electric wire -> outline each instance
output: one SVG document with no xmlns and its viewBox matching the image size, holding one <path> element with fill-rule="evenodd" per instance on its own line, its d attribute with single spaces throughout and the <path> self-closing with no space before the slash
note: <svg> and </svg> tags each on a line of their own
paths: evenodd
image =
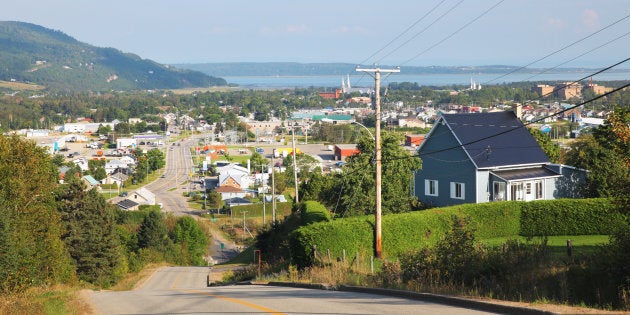
<svg viewBox="0 0 630 315">
<path fill-rule="evenodd" d="M 422 154 L 418 153 L 419 154 L 415 156 L 421 157 L 424 155 L 434 154 L 443 152 L 459 148 L 468 145 L 476 143 L 514 131 L 545 120 L 548 118 L 559 115 L 563 113 L 584 105 L 592 102 L 599 99 L 607 96 L 623 89 L 630 86 L 630 83 L 626 83 L 626 84 L 622 86 L 605 93 L 597 96 L 589 100 L 582 102 L 541 118 L 532 121 L 517 127 L 512 128 L 489 136 L 484 137 L 471 141 L 458 145 L 446 148 L 428 152 Z"/>
<path fill-rule="evenodd" d="M 555 86 L 550 92 L 541 95 L 533 99 L 533 101 L 542 99 L 556 92 L 557 91 L 587 79 L 590 77 L 594 76 L 609 70 L 630 60 L 630 57 L 611 65 L 592 73 L 587 75 L 579 79 L 569 82 Z M 440 135 L 448 132 L 450 132 L 446 130 L 441 133 L 436 135 Z M 516 105 L 522 107 L 524 104 L 518 104 Z M 455 127 L 458 128 L 460 127 Z"/>
<path fill-rule="evenodd" d="M 485 85 L 507 76 L 521 70 L 526 68 L 536 63 L 556 54 L 577 44 L 605 30 L 613 26 L 630 17 L 630 14 L 622 18 L 617 20 L 614 22 L 590 34 L 567 45 L 548 54 L 529 63 L 490 80 L 483 83 Z"/>
<path fill-rule="evenodd" d="M 379 63 L 384 59 L 388 57 L 410 42 L 417 37 L 423 33 L 431 27 L 438 22 L 444 17 L 450 13 L 463 3 L 464 0 L 461 0 L 455 4 L 451 7 L 445 12 L 431 23 L 413 36 L 395 48 L 387 54 L 382 57 L 375 62 L 375 63 Z"/>
<path fill-rule="evenodd" d="M 371 58 L 375 56 L 392 44 L 408 32 L 420 22 L 423 20 L 440 6 L 447 0 L 442 0 L 424 15 L 420 18 L 416 20 L 413 24 L 408 27 L 402 32 L 381 48 L 368 57 L 363 61 L 359 64 L 364 64 L 368 62 Z"/>
<path fill-rule="evenodd" d="M 454 36 L 467 27 L 473 23 L 480 19 L 506 0 L 500 0 L 492 6 L 473 19 L 468 22 L 453 32 L 449 35 L 445 37 L 428 48 L 422 51 L 413 57 L 409 59 L 398 66 L 406 64 L 416 59 L 425 53 L 431 50 L 444 42 Z"/>
<path fill-rule="evenodd" d="M 524 79 L 524 81 L 528 81 L 533 78 L 537 76 L 558 68 L 561 66 L 573 61 L 596 50 L 608 45 L 611 43 L 616 41 L 630 34 L 630 32 L 626 32 L 626 33 L 619 36 L 611 40 L 585 52 L 577 56 L 557 65 L 551 68 L 547 68 L 543 71 L 539 73 L 533 75 Z"/>
</svg>

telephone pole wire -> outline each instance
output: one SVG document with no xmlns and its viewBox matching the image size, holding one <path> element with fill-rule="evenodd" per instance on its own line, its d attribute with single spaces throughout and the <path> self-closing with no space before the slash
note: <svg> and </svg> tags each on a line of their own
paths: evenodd
<svg viewBox="0 0 630 315">
<path fill-rule="evenodd" d="M 382 69 L 378 67 L 367 69 L 362 69 L 357 67 L 356 71 L 367 73 L 375 79 L 375 150 L 376 171 L 375 178 L 376 192 L 375 227 L 375 254 L 376 258 L 382 258 L 382 227 L 381 222 L 382 212 L 381 208 L 382 202 L 381 193 L 382 189 L 381 150 L 381 140 L 380 123 L 381 119 L 380 102 L 380 89 L 381 73 L 386 73 L 388 74 L 400 72 L 400 68 L 392 69 Z"/>
</svg>

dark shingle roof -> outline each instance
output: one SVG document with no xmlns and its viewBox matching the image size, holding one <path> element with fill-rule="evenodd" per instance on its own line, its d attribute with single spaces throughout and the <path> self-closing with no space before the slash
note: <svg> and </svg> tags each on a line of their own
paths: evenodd
<svg viewBox="0 0 630 315">
<path fill-rule="evenodd" d="M 130 209 L 139 205 L 139 204 L 129 199 L 123 199 L 125 200 L 121 200 L 117 205 L 123 210 L 127 210 Z"/>
<path fill-rule="evenodd" d="M 444 114 L 443 118 L 460 142 L 478 168 L 487 168 L 491 167 L 550 163 L 550 161 L 535 139 L 510 110 L 503 112 L 481 113 L 451 114 Z"/>
</svg>

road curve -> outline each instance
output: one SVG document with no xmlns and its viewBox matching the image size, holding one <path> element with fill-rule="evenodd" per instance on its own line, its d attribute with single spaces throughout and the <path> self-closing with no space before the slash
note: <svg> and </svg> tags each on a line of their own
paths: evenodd
<svg viewBox="0 0 630 315">
<path fill-rule="evenodd" d="M 139 287 L 132 291 L 98 291 L 90 294 L 90 301 L 98 314 L 252 314 L 256 313 L 267 314 L 491 314 L 474 310 L 408 299 L 372 294 L 257 285 L 243 285 L 212 287 L 207 287 L 207 277 L 210 269 L 206 267 L 165 267 L 158 270 Z"/>
</svg>

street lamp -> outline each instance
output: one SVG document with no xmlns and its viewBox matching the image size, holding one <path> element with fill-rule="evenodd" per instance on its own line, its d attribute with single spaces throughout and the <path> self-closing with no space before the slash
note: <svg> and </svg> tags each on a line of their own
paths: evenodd
<svg viewBox="0 0 630 315">
<path fill-rule="evenodd" d="M 360 126 L 364 128 L 369 134 L 372 139 L 375 140 L 374 134 L 370 131 L 370 129 L 366 127 L 366 126 L 356 121 L 352 121 L 351 124 L 359 125 Z"/>
</svg>

